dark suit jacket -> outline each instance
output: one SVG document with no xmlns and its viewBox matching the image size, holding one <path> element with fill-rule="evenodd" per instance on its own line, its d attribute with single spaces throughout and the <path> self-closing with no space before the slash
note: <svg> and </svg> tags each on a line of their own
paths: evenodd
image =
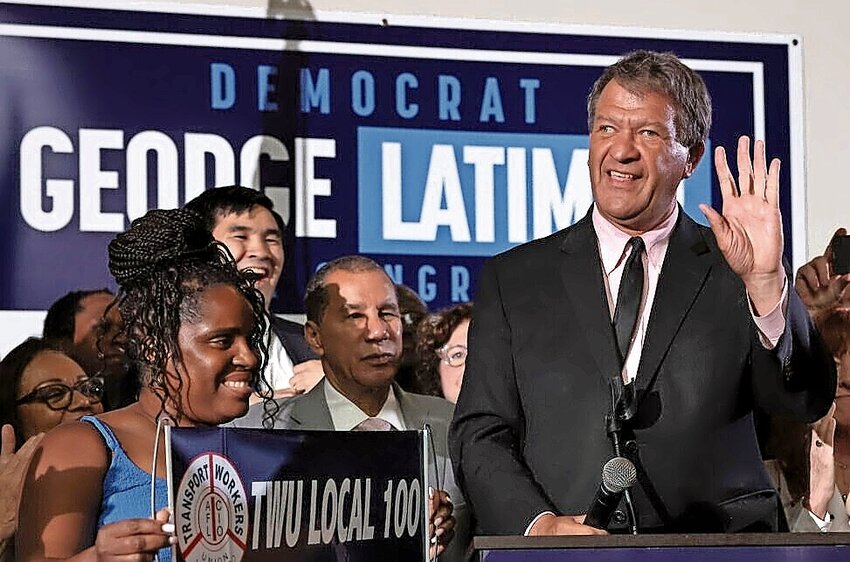
<svg viewBox="0 0 850 562">
<path fill-rule="evenodd" d="M 453 514 L 456 520 L 455 537 L 439 559 L 444 562 L 459 562 L 465 559 L 465 553 L 470 541 L 471 529 L 468 510 L 462 494 L 456 485 L 451 463 L 448 456 L 447 433 L 452 414 L 452 405 L 444 399 L 405 392 L 394 382 L 393 387 L 406 426 L 411 430 L 420 429 L 427 423 L 431 427 L 436 459 L 436 469 L 441 477 L 440 485 L 452 498 L 454 507 Z M 320 430 L 335 430 L 324 392 L 324 384 L 318 384 L 310 391 L 300 396 L 277 400 L 279 409 L 274 419 L 273 429 Z M 264 405 L 260 403 L 252 406 L 246 416 L 233 422 L 232 426 L 263 428 Z"/>
<path fill-rule="evenodd" d="M 304 337 L 304 328 L 302 324 L 290 321 L 275 315 L 271 313 L 271 328 L 273 332 L 279 339 L 294 365 L 313 359 L 318 359 L 318 357 L 312 350 L 307 343 Z"/>
<path fill-rule="evenodd" d="M 604 419 L 610 408 L 609 380 L 620 372 L 595 235 L 589 214 L 573 226 L 495 257 L 484 268 L 474 312 L 465 377 L 450 434 L 451 453 L 458 481 L 472 507 L 481 534 L 521 534 L 536 515 L 549 509 L 557 514 L 585 514 L 601 479 L 601 467 L 613 455 Z M 681 212 L 663 264 L 636 380 L 640 404 L 634 433 L 637 456 L 647 476 L 635 491 L 641 529 L 658 530 L 725 531 L 771 529 L 779 526 L 776 497 L 761 461 L 752 420 L 753 405 L 811 422 L 827 412 L 835 390 L 835 370 L 790 282 L 786 330 L 775 349 L 767 351 L 759 341 L 743 284 L 726 264 L 709 229 L 699 226 Z"/>
</svg>

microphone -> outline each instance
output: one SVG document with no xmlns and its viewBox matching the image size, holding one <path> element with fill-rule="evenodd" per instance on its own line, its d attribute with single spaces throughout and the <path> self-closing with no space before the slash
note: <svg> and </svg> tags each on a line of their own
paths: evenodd
<svg viewBox="0 0 850 562">
<path fill-rule="evenodd" d="M 633 486 L 637 480 L 637 472 L 635 466 L 630 460 L 620 456 L 609 459 L 605 464 L 602 473 L 602 482 L 588 509 L 584 524 L 601 529 L 606 529 L 616 508 L 619 504 L 625 490 Z"/>
</svg>

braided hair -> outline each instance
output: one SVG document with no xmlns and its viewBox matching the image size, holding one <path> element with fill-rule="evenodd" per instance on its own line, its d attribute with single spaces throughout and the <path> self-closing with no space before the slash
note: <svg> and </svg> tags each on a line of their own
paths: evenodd
<svg viewBox="0 0 850 562">
<path fill-rule="evenodd" d="M 161 400 L 163 414 L 167 402 L 174 403 L 178 417 L 183 412 L 181 396 L 184 381 L 179 377 L 176 390 L 165 383 L 169 360 L 179 374 L 183 359 L 178 343 L 178 334 L 182 321 L 197 321 L 200 294 L 208 287 L 223 284 L 235 287 L 250 306 L 255 321 L 248 340 L 250 347 L 260 360 L 260 365 L 252 377 L 251 386 L 259 390 L 265 401 L 271 401 L 270 385 L 260 383 L 268 355 L 267 334 L 267 319 L 262 294 L 252 286 L 252 279 L 238 271 L 228 249 L 213 239 L 196 213 L 184 209 L 154 210 L 133 221 L 129 230 L 116 236 L 109 244 L 109 269 L 119 285 L 119 293 L 111 306 L 118 306 L 124 324 L 125 352 L 130 363 L 140 375 L 142 385 L 152 390 Z"/>
</svg>

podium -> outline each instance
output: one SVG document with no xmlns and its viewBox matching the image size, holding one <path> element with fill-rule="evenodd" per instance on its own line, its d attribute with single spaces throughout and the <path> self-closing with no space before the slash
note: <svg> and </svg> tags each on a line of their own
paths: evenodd
<svg viewBox="0 0 850 562">
<path fill-rule="evenodd" d="M 601 562 L 793 562 L 834 562 L 850 560 L 850 533 L 772 533 L 768 534 L 691 534 L 669 535 L 618 535 L 599 537 L 548 537 L 476 536 L 473 541 L 473 561 L 478 562 Z"/>
</svg>

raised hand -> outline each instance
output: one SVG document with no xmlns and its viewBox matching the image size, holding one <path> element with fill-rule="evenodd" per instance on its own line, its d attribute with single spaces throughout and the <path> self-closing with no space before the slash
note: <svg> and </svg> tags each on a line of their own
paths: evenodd
<svg viewBox="0 0 850 562">
<path fill-rule="evenodd" d="M 832 270 L 832 244 L 831 240 L 823 255 L 816 257 L 801 267 L 797 272 L 795 280 L 795 288 L 802 301 L 812 316 L 840 306 L 850 306 L 850 292 L 847 288 L 850 283 L 850 274 L 836 275 Z M 842 236 L 846 234 L 846 229 L 840 227 L 832 237 Z"/>
<path fill-rule="evenodd" d="M 13 536 L 17 527 L 17 517 L 18 505 L 25 472 L 29 465 L 30 460 L 38 444 L 43 436 L 41 433 L 28 439 L 16 453 L 15 450 L 15 435 L 13 426 L 4 424 L 0 436 L 0 540 L 4 540 Z"/>
<path fill-rule="evenodd" d="M 779 303 L 784 284 L 784 271 L 782 265 L 783 240 L 782 223 L 778 200 L 780 165 L 779 159 L 773 159 L 767 170 L 764 141 L 756 141 L 752 160 L 750 156 L 750 139 L 746 135 L 739 138 L 737 150 L 738 181 L 736 182 L 728 165 L 725 150 L 719 146 L 715 151 L 715 168 L 719 181 L 723 200 L 722 214 L 705 204 L 701 204 L 700 208 L 708 220 L 717 240 L 718 246 L 729 266 L 744 282 L 756 313 L 763 316 Z"/>
<path fill-rule="evenodd" d="M 123 520 L 103 526 L 99 529 L 95 542 L 94 549 L 98 562 L 147 562 L 151 560 L 158 550 L 176 543 L 176 539 L 173 535 L 175 528 L 173 523 L 167 523 L 170 515 L 168 509 L 163 509 L 156 513 L 155 519 L 147 519 L 139 518 Z"/>
<path fill-rule="evenodd" d="M 835 491 L 834 437 L 836 428 L 836 421 L 834 417 L 836 406 L 835 402 L 826 416 L 812 425 L 811 438 L 811 444 L 809 454 L 809 487 L 806 502 L 807 508 L 821 519 L 825 518 L 827 507 Z"/>
</svg>

